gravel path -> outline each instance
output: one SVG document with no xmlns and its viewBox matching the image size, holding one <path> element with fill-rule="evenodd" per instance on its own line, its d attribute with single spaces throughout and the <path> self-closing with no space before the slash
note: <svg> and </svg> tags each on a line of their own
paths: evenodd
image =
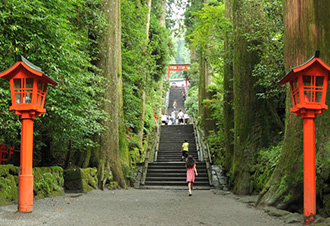
<svg viewBox="0 0 330 226">
<path fill-rule="evenodd" d="M 96 190 L 83 195 L 77 194 L 66 194 L 65 196 L 49 198 L 41 200 L 34 200 L 33 213 L 21 213 L 17 212 L 17 205 L 4 206 L 0 207 L 0 226 L 31 226 L 35 225 L 68 226 L 154 226 L 248 226 L 278 226 L 287 225 L 280 219 L 267 215 L 264 211 L 256 209 L 246 204 L 239 201 L 232 195 L 222 195 L 214 190 L 193 190 L 193 196 L 188 196 L 187 190 L 153 190 L 131 189 L 126 190 L 104 191 Z M 302 224 L 291 224 L 289 225 L 296 226 Z"/>
</svg>

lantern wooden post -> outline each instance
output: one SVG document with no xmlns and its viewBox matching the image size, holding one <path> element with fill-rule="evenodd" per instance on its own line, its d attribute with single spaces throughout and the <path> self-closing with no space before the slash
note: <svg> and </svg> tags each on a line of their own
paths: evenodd
<svg viewBox="0 0 330 226">
<path fill-rule="evenodd" d="M 314 56 L 300 66 L 294 68 L 281 80 L 279 84 L 282 85 L 288 82 L 290 83 L 290 88 L 293 107 L 290 110 L 303 119 L 303 132 L 304 180 L 304 218 L 305 216 L 304 225 L 310 225 L 313 220 L 315 220 L 316 210 L 316 173 L 315 150 L 315 119 L 317 114 L 321 114 L 323 110 L 329 109 L 325 103 L 326 101 L 326 96 L 327 86 L 329 78 L 330 66 L 323 61 L 320 57 L 320 52 L 316 51 Z"/>
<path fill-rule="evenodd" d="M 19 191 L 18 212 L 32 212 L 33 208 L 33 133 L 34 119 L 47 111 L 44 107 L 46 92 L 48 83 L 57 86 L 57 83 L 45 75 L 40 68 L 34 65 L 22 56 L 20 56 L 18 61 L 10 68 L 5 71 L 0 73 L 0 77 L 10 81 L 12 104 L 9 109 L 15 111 L 15 114 L 20 115 L 21 123 L 21 144 L 20 163 L 19 186 Z"/>
<path fill-rule="evenodd" d="M 20 118 L 22 122 L 21 127 L 21 150 L 20 163 L 19 186 L 19 197 L 18 212 L 32 212 L 33 208 L 33 176 L 32 172 L 33 164 L 33 130 L 34 120 L 35 116 L 29 114 L 28 112 L 22 114 Z"/>
<path fill-rule="evenodd" d="M 315 149 L 315 122 L 316 114 L 312 109 L 307 112 L 302 116 L 303 122 L 303 135 L 304 157 L 304 210 L 305 224 L 308 225 L 315 219 L 316 211 L 316 172 Z"/>
</svg>

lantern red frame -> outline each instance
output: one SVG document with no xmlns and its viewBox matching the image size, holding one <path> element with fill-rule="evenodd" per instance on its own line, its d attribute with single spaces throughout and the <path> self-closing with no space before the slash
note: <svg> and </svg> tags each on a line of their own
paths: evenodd
<svg viewBox="0 0 330 226">
<path fill-rule="evenodd" d="M 299 66 L 294 68 L 281 80 L 279 84 L 282 85 L 288 82 L 290 83 L 291 98 L 293 106 L 290 111 L 293 112 L 298 116 L 305 112 L 306 110 L 310 109 L 314 110 L 315 114 L 319 114 L 322 113 L 322 110 L 327 110 L 328 106 L 325 104 L 326 100 L 326 95 L 328 82 L 329 78 L 330 66 L 322 60 L 319 56 L 319 51 L 316 51 L 314 56 L 307 61 L 303 64 Z"/>
<path fill-rule="evenodd" d="M 17 62 L 11 67 L 7 70 L 0 73 L 0 77 L 9 80 L 12 100 L 12 106 L 8 109 L 15 110 L 15 114 L 21 115 L 25 111 L 34 111 L 36 114 L 36 116 L 40 116 L 41 113 L 45 113 L 47 111 L 44 107 L 45 102 L 48 83 L 57 86 L 56 82 L 44 74 L 39 67 L 35 66 L 22 56 L 20 56 Z"/>
<path fill-rule="evenodd" d="M 326 103 L 326 96 L 328 81 L 329 80 L 330 66 L 323 61 L 320 57 L 320 52 L 316 51 L 314 56 L 313 56 L 303 64 L 294 68 L 281 80 L 279 84 L 282 85 L 288 82 L 290 83 L 290 88 L 293 107 L 290 110 L 303 119 L 303 143 L 304 151 L 303 155 L 304 165 L 304 216 L 305 217 L 304 224 L 309 225 L 315 220 L 316 212 L 316 172 L 315 149 L 315 119 L 317 114 L 321 114 L 323 110 L 329 109 Z"/>
</svg>

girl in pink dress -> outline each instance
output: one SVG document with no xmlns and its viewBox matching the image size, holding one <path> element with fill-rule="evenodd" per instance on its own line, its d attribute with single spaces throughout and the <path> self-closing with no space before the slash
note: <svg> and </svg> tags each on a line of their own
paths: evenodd
<svg viewBox="0 0 330 226">
<path fill-rule="evenodd" d="M 195 175 L 198 176 L 198 174 L 197 172 L 195 160 L 190 154 L 186 160 L 186 166 L 187 170 L 186 177 L 186 182 L 188 182 L 189 196 L 191 196 L 192 195 L 193 183 L 195 179 Z"/>
</svg>

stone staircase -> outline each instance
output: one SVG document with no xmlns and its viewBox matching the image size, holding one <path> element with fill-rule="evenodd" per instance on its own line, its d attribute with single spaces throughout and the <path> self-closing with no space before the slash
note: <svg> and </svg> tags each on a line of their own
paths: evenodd
<svg viewBox="0 0 330 226">
<path fill-rule="evenodd" d="M 185 161 L 181 161 L 181 146 L 185 139 L 187 139 L 189 143 L 189 154 L 193 155 L 196 160 L 198 175 L 195 180 L 194 189 L 210 189 L 208 175 L 205 163 L 197 161 L 198 157 L 197 154 L 192 125 L 175 125 L 171 126 L 162 126 L 157 161 L 149 163 L 144 188 L 158 188 L 181 189 L 187 189 Z"/>
<path fill-rule="evenodd" d="M 180 162 L 182 153 L 180 151 L 185 139 L 189 144 L 189 152 L 188 154 L 192 155 L 195 159 L 199 159 L 197 154 L 195 141 L 193 127 L 192 125 L 174 125 L 172 126 L 162 126 L 161 131 L 159 147 L 157 159 L 157 162 Z"/>
<path fill-rule="evenodd" d="M 169 104 L 167 113 L 170 114 L 172 112 L 173 108 L 173 103 L 175 99 L 177 102 L 177 106 L 176 111 L 179 111 L 180 109 L 184 111 L 184 102 L 182 96 L 182 88 L 172 88 L 170 89 Z"/>
<path fill-rule="evenodd" d="M 198 162 L 198 156 L 195 141 L 193 127 L 192 125 L 168 125 L 166 126 L 162 125 L 161 130 L 159 148 L 156 162 L 149 163 L 144 187 L 147 188 L 187 189 L 185 161 L 181 161 L 181 147 L 184 141 L 187 140 L 189 144 L 189 155 L 192 155 L 196 160 L 197 169 L 198 173 L 198 177 L 195 178 L 194 189 L 210 189 L 211 187 L 209 183 L 208 175 L 205 162 Z M 169 110 L 172 111 L 172 104 L 175 98 L 178 104 L 177 110 L 182 109 L 184 112 L 184 107 L 180 88 L 171 88 L 170 97 L 170 102 Z"/>
</svg>

